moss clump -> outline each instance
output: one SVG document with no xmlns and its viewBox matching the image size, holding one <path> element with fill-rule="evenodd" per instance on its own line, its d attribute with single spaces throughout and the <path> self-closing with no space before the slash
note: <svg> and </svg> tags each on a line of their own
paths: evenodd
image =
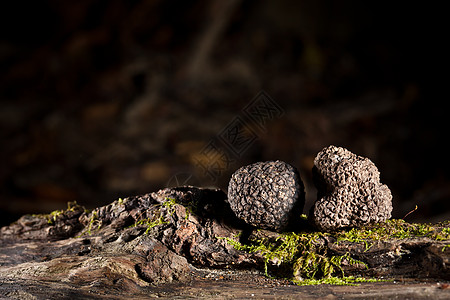
<svg viewBox="0 0 450 300">
<path fill-rule="evenodd" d="M 369 225 L 359 228 L 353 228 L 349 230 L 343 230 L 333 234 L 337 240 L 337 242 L 346 241 L 356 243 L 365 243 L 366 251 L 370 249 L 375 241 L 394 239 L 403 239 L 421 237 L 426 237 L 434 240 L 443 241 L 450 240 L 450 232 L 449 223 L 447 222 L 435 225 L 429 224 L 408 223 L 400 219 L 392 219 L 385 222 Z"/>
<path fill-rule="evenodd" d="M 73 212 L 81 210 L 82 211 L 87 211 L 84 207 L 79 205 L 76 201 L 72 201 L 74 202 L 68 202 L 67 205 L 67 209 L 63 210 L 55 210 L 49 213 L 50 214 L 46 214 L 32 215 L 34 216 L 47 219 L 47 223 L 50 225 L 54 225 L 60 216 L 64 215 L 68 212 Z"/>
<path fill-rule="evenodd" d="M 150 217 L 141 219 L 135 222 L 134 227 L 141 226 L 146 226 L 145 234 L 148 234 L 151 229 L 158 226 L 165 224 L 170 224 L 170 217 L 174 214 L 175 210 L 175 206 L 177 205 L 175 198 L 169 198 L 167 197 L 163 203 L 151 206 L 148 211 L 145 212 L 150 215 Z"/>
<path fill-rule="evenodd" d="M 288 233 L 276 234 L 272 237 L 250 238 L 248 243 L 244 244 L 230 238 L 223 238 L 236 249 L 250 253 L 260 253 L 265 261 L 265 275 L 273 274 L 289 278 L 295 283 L 301 285 L 329 284 L 340 285 L 352 285 L 364 282 L 381 281 L 377 279 L 346 276 L 342 267 L 344 265 L 358 265 L 367 268 L 365 263 L 351 257 L 349 253 L 342 255 L 335 255 L 331 254 L 325 241 L 326 237 L 335 239 L 337 243 L 344 241 L 355 243 L 364 243 L 367 252 L 375 241 L 421 237 L 426 237 L 441 241 L 450 240 L 450 230 L 448 222 L 435 225 L 427 224 L 413 224 L 400 220 L 389 220 L 382 223 L 330 233 L 316 232 Z M 445 251 L 450 246 L 449 244 L 441 250 Z"/>
<path fill-rule="evenodd" d="M 97 215 L 96 211 L 93 211 L 89 220 L 87 231 L 86 231 L 88 235 L 91 235 L 93 230 L 98 230 L 100 229 L 102 225 L 102 221 L 98 219 L 98 215 Z"/>
<path fill-rule="evenodd" d="M 97 213 L 98 212 L 94 210 L 90 215 L 89 219 L 88 220 L 88 224 L 82 232 L 77 236 L 76 237 L 78 238 L 86 234 L 89 235 L 93 235 L 91 234 L 95 231 L 101 230 L 100 229 L 103 224 L 102 220 L 99 219 Z"/>
<path fill-rule="evenodd" d="M 298 285 L 302 286 L 311 285 L 329 284 L 332 285 L 358 285 L 359 283 L 378 282 L 384 281 L 386 280 L 382 280 L 370 278 L 366 278 L 350 276 L 344 276 L 342 277 L 336 277 L 317 279 L 306 279 L 301 281 L 295 280 L 293 282 Z"/>
<path fill-rule="evenodd" d="M 344 255 L 333 255 L 329 254 L 328 249 L 322 239 L 327 233 L 316 232 L 306 233 L 295 233 L 294 232 L 279 234 L 273 238 L 262 238 L 255 240 L 251 240 L 249 244 L 245 245 L 235 240 L 228 238 L 224 238 L 228 243 L 234 246 L 235 249 L 245 251 L 251 253 L 259 252 L 264 259 L 266 277 L 273 273 L 287 277 L 294 282 L 301 285 L 308 285 L 324 283 L 335 284 L 353 284 L 356 282 L 366 282 L 365 278 L 346 277 L 341 266 L 343 264 L 365 264 L 350 257 L 348 253 Z"/>
<path fill-rule="evenodd" d="M 64 210 L 56 210 L 54 211 L 53 211 L 47 215 L 46 214 L 47 222 L 48 224 L 53 225 L 56 221 L 58 217 L 64 213 Z"/>
</svg>

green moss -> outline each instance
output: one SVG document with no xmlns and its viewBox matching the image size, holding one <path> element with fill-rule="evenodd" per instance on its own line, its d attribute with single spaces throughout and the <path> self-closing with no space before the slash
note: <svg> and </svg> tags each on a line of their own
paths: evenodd
<svg viewBox="0 0 450 300">
<path fill-rule="evenodd" d="M 76 201 L 72 201 L 74 202 L 68 202 L 67 205 L 67 209 L 63 210 L 55 210 L 49 213 L 50 214 L 46 214 L 32 215 L 34 216 L 47 219 L 47 223 L 50 225 L 54 225 L 58 218 L 59 217 L 67 212 L 81 210 L 86 211 L 84 207 L 79 205 Z"/>
<path fill-rule="evenodd" d="M 91 235 L 95 231 L 101 230 L 100 229 L 102 225 L 102 220 L 99 220 L 97 213 L 98 212 L 94 210 L 90 215 L 87 227 L 75 238 L 78 238 L 86 234 Z"/>
<path fill-rule="evenodd" d="M 93 211 L 89 220 L 87 231 L 86 231 L 88 235 L 91 235 L 93 230 L 98 230 L 100 229 L 102 225 L 102 221 L 98 219 L 98 216 L 96 211 Z"/>
<path fill-rule="evenodd" d="M 48 224 L 53 225 L 56 221 L 58 217 L 64 213 L 64 210 L 57 210 L 53 211 L 47 215 L 47 220 Z"/>
<path fill-rule="evenodd" d="M 262 238 L 255 240 L 251 240 L 249 244 L 245 245 L 231 238 L 223 238 L 237 250 L 245 251 L 251 253 L 259 252 L 264 259 L 265 265 L 265 274 L 270 277 L 271 269 L 276 269 L 277 273 L 281 273 L 286 274 L 289 279 L 298 284 L 307 285 L 324 283 L 337 284 L 354 284 L 356 279 L 352 277 L 346 277 L 341 266 L 344 260 L 346 264 L 365 264 L 350 257 L 348 253 L 344 255 L 329 255 L 327 246 L 319 240 L 328 234 L 319 232 L 301 233 L 295 233 L 291 232 L 280 234 L 274 238 Z M 365 281 L 361 277 L 358 281 Z"/>
<path fill-rule="evenodd" d="M 297 280 L 293 280 L 294 283 L 301 286 L 312 285 L 328 284 L 331 285 L 345 285 L 356 286 L 360 283 L 375 282 L 379 282 L 382 280 L 376 279 L 366 278 L 350 276 L 344 276 L 342 277 L 334 277 L 318 279 L 306 279 L 301 281 Z"/>
<path fill-rule="evenodd" d="M 134 227 L 141 226 L 146 226 L 145 234 L 148 234 L 152 228 L 165 224 L 170 224 L 170 217 L 174 214 L 175 210 L 175 206 L 177 205 L 175 198 L 168 198 L 168 196 L 162 204 L 154 205 L 150 208 L 151 212 L 151 217 L 147 218 L 141 219 L 135 222 Z"/>
<path fill-rule="evenodd" d="M 447 223 L 434 226 L 429 224 L 413 224 L 400 220 L 390 220 L 386 222 L 332 233 L 313 232 L 289 233 L 278 234 L 271 238 L 265 237 L 251 240 L 246 244 L 239 243 L 235 238 L 223 238 L 236 249 L 250 253 L 259 252 L 265 261 L 265 274 L 269 277 L 273 269 L 277 275 L 284 274 L 294 282 L 300 285 L 328 284 L 347 285 L 352 285 L 362 282 L 370 282 L 379 281 L 378 279 L 346 276 L 342 267 L 344 265 L 358 265 L 367 268 L 365 263 L 351 257 L 349 253 L 342 255 L 332 255 L 326 245 L 324 237 L 334 237 L 337 243 L 344 242 L 363 243 L 367 252 L 377 240 L 402 239 L 418 237 L 426 237 L 441 241 L 450 239 L 450 229 Z M 449 246 L 445 246 L 442 251 L 446 250 Z"/>
<path fill-rule="evenodd" d="M 438 240 L 449 240 L 450 238 L 450 228 L 448 227 L 444 228 L 442 230 L 439 234 L 436 234 L 435 239 Z"/>
<path fill-rule="evenodd" d="M 346 241 L 356 243 L 364 243 L 365 245 L 366 251 L 370 249 L 375 241 L 394 239 L 403 239 L 421 237 L 427 237 L 431 239 L 441 241 L 450 240 L 450 228 L 444 226 L 448 226 L 448 223 L 443 223 L 435 225 L 427 224 L 409 223 L 399 219 L 392 219 L 385 222 L 364 226 L 360 228 L 355 228 L 348 230 L 344 230 L 334 233 L 338 243 L 342 241 Z"/>
</svg>

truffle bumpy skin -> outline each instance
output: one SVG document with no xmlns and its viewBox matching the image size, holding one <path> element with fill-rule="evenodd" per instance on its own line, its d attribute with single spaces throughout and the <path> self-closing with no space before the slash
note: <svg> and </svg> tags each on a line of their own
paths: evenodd
<svg viewBox="0 0 450 300">
<path fill-rule="evenodd" d="M 391 217 L 392 205 L 392 196 L 389 188 L 385 185 L 380 183 L 379 172 L 374 163 L 367 158 L 358 156 L 344 148 L 333 146 L 329 146 L 320 151 L 314 160 L 313 175 L 314 182 L 318 190 L 318 199 L 311 208 L 310 218 L 312 222 L 319 230 L 330 231 L 346 227 L 356 227 L 365 224 L 385 221 Z"/>
<path fill-rule="evenodd" d="M 304 187 L 298 172 L 295 167 L 281 161 L 269 161 L 265 162 L 259 162 L 239 168 L 231 177 L 228 188 L 228 200 L 231 208 L 238 218 L 255 227 L 269 230 L 280 231 L 284 229 L 301 214 L 305 201 Z"/>
</svg>

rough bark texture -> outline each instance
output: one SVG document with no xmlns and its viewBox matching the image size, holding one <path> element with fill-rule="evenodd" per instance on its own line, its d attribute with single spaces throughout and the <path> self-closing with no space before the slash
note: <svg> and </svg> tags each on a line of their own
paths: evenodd
<svg viewBox="0 0 450 300">
<path fill-rule="evenodd" d="M 235 238 L 240 234 L 242 238 L 262 234 L 277 234 L 266 231 L 249 233 L 245 224 L 236 218 L 226 202 L 226 195 L 220 190 L 202 189 L 191 187 L 181 187 L 115 201 L 107 206 L 97 208 L 89 213 L 75 204 L 67 210 L 47 215 L 24 216 L 9 226 L 0 229 L 0 296 L 15 299 L 56 299 L 76 297 L 113 299 L 132 296 L 149 297 L 190 297 L 205 298 L 221 296 L 249 297 L 253 294 L 262 297 L 290 295 L 309 297 L 324 297 L 330 294 L 339 296 L 347 292 L 360 293 L 363 288 L 322 286 L 318 287 L 298 287 L 286 280 L 273 280 L 263 276 L 264 259 L 259 252 L 249 253 L 237 250 L 225 240 L 217 237 Z M 367 264 L 369 268 L 363 268 L 359 265 L 344 266 L 345 273 L 378 277 L 428 279 L 434 279 L 434 283 L 394 283 L 366 284 L 364 290 L 372 298 L 396 295 L 424 297 L 431 296 L 437 299 L 450 296 L 448 286 L 441 281 L 450 280 L 450 249 L 441 250 L 450 242 L 439 242 L 426 238 L 380 241 L 367 250 L 362 243 L 338 242 L 329 237 L 323 241 L 331 252 L 340 255 L 347 253 Z M 392 293 L 379 294 L 380 285 Z M 405 287 L 398 290 L 398 285 Z"/>
</svg>

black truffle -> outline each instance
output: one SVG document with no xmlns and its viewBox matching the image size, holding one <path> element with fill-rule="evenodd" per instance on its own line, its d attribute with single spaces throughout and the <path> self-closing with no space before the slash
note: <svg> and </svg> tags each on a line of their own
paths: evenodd
<svg viewBox="0 0 450 300">
<path fill-rule="evenodd" d="M 314 161 L 313 174 L 314 182 L 318 190 L 318 198 L 312 207 L 309 218 L 312 222 L 319 230 L 330 231 L 346 227 L 355 227 L 370 223 L 385 221 L 391 217 L 392 205 L 392 196 L 389 188 L 385 185 L 380 183 L 379 172 L 374 163 L 367 158 L 356 155 L 344 148 L 333 146 L 328 146 L 318 153 Z"/>
<path fill-rule="evenodd" d="M 295 167 L 281 161 L 269 161 L 265 162 L 259 162 L 239 168 L 231 177 L 228 188 L 228 200 L 231 207 L 236 216 L 244 221 L 248 224 L 259 228 L 278 231 L 285 229 L 291 221 L 300 216 L 305 202 L 304 187 L 298 172 Z"/>
</svg>

